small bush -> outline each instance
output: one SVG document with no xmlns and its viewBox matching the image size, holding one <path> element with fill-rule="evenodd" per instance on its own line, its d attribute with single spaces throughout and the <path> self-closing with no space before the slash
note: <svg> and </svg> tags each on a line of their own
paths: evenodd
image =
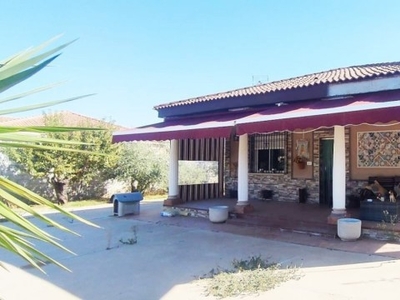
<svg viewBox="0 0 400 300">
<path fill-rule="evenodd" d="M 232 262 L 233 268 L 238 271 L 249 270 L 266 269 L 273 266 L 277 266 L 276 265 L 275 263 L 268 263 L 268 261 L 261 258 L 261 256 L 253 256 L 246 260 L 240 260 L 234 259 Z"/>
<path fill-rule="evenodd" d="M 238 260 L 234 259 L 232 262 L 233 270 L 228 270 L 212 269 L 208 274 L 203 277 L 207 282 L 205 291 L 207 296 L 211 295 L 218 298 L 224 298 L 232 296 L 251 294 L 255 294 L 261 292 L 270 290 L 289 280 L 298 278 L 297 273 L 297 268 L 292 267 L 282 268 L 281 265 L 274 263 L 270 263 L 259 256 L 252 257 L 247 260 Z"/>
</svg>

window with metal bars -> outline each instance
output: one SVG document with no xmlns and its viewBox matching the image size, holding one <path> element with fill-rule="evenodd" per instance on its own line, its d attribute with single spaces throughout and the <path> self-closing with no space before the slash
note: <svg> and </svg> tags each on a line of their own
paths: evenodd
<svg viewBox="0 0 400 300">
<path fill-rule="evenodd" d="M 285 131 L 284 133 L 256 134 L 250 136 L 250 171 L 254 173 L 287 173 L 287 145 L 288 135 Z"/>
</svg>

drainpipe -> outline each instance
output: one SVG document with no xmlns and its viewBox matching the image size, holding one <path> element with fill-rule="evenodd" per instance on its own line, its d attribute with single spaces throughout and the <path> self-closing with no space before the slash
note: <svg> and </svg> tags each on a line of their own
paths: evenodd
<svg viewBox="0 0 400 300">
<path fill-rule="evenodd" d="M 345 140 L 345 130 L 344 126 L 334 126 L 334 138 L 333 161 L 333 176 L 332 180 L 333 188 L 333 206 L 331 214 L 328 218 L 328 224 L 337 224 L 337 220 L 347 216 L 346 207 L 346 163 Z"/>
<path fill-rule="evenodd" d="M 248 134 L 243 135 L 239 136 L 239 140 L 238 163 L 238 201 L 235 208 L 235 212 L 243 214 L 247 212 L 253 211 L 253 207 L 249 204 L 248 199 Z"/>
<path fill-rule="evenodd" d="M 179 197 L 178 173 L 178 140 L 175 139 L 170 141 L 170 151 L 169 174 L 169 181 L 168 198 L 164 201 L 164 205 L 167 206 L 172 206 L 176 204 L 182 203 L 181 199 Z"/>
</svg>

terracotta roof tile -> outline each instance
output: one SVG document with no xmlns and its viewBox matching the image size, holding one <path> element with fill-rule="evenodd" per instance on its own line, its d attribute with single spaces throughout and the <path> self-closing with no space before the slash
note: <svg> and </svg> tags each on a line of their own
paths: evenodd
<svg viewBox="0 0 400 300">
<path fill-rule="evenodd" d="M 0 116 L 0 122 L 10 121 L 15 119 L 17 118 L 5 116 Z"/>
<path fill-rule="evenodd" d="M 63 126 L 73 127 L 90 126 L 94 127 L 101 126 L 109 122 L 85 116 L 75 113 L 68 111 L 61 111 L 53 113 L 48 115 L 52 115 L 56 114 L 61 116 Z M 45 115 L 38 115 L 38 116 L 19 118 L 0 119 L 0 126 L 14 126 L 18 127 L 39 126 L 45 126 Z M 116 130 L 122 130 L 127 128 L 121 126 L 115 125 Z"/>
<path fill-rule="evenodd" d="M 233 97 L 252 95 L 263 94 L 279 91 L 304 88 L 305 87 L 333 83 L 339 83 L 362 80 L 395 75 L 400 75 L 400 62 L 391 62 L 389 63 L 385 63 L 371 64 L 334 69 L 322 72 L 310 74 L 292 78 L 272 82 L 234 90 L 225 92 L 207 95 L 198 97 L 159 105 L 154 107 L 157 110 L 165 108 L 192 104 L 202 102 L 225 99 Z"/>
</svg>

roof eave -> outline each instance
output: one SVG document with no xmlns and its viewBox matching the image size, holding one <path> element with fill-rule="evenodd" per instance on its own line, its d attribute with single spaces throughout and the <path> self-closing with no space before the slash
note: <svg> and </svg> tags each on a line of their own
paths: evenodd
<svg viewBox="0 0 400 300">
<path fill-rule="evenodd" d="M 210 101 L 205 101 L 193 103 L 189 105 L 177 105 L 158 109 L 158 117 L 165 118 L 191 115 L 209 113 L 219 111 L 226 111 L 243 107 L 256 107 L 269 105 L 280 102 L 290 102 L 311 99 L 327 98 L 328 84 L 322 84 L 320 85 L 310 86 L 299 89 L 280 90 L 280 91 L 258 94 L 247 95 L 224 98 Z"/>
<path fill-rule="evenodd" d="M 274 103 L 283 102 L 287 103 L 306 100 L 319 99 L 323 99 L 333 97 L 364 94 L 385 91 L 396 90 L 400 89 L 400 75 L 395 76 L 372 78 L 361 80 L 356 80 L 337 83 L 329 83 L 314 85 L 292 89 L 281 90 L 277 91 L 264 93 L 230 97 L 205 101 L 200 101 L 189 104 L 177 104 L 157 109 L 159 118 L 166 118 L 208 113 L 219 111 L 221 112 L 243 107 L 256 107 L 274 104 Z"/>
</svg>

